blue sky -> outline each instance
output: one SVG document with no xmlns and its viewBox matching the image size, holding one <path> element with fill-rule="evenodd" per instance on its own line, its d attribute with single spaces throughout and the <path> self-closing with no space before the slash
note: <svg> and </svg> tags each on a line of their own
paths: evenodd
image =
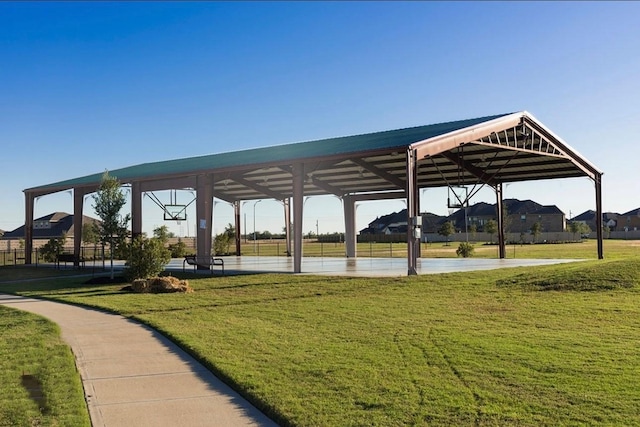
<svg viewBox="0 0 640 427">
<path fill-rule="evenodd" d="M 95 2 L 0 2 L 0 136 L 3 178 L 0 182 L 0 229 L 11 230 L 25 222 L 22 189 L 140 163 L 420 125 L 515 111 L 528 110 L 605 173 L 603 179 L 603 210 L 621 213 L 640 207 L 638 168 L 639 159 L 640 97 L 640 2 L 203 2 Z M 592 181 L 585 178 L 508 185 L 505 196 L 557 205 L 568 217 L 596 207 Z M 337 198 L 317 198 L 306 203 L 304 232 L 319 229 L 320 233 L 343 230 L 341 205 Z M 283 220 L 278 203 L 266 200 L 255 206 L 257 230 L 281 231 Z M 377 216 L 405 208 L 403 201 L 364 203 L 357 211 L 357 228 L 363 228 Z M 35 210 L 36 217 L 55 211 L 72 212 L 72 198 L 67 192 L 39 198 Z M 420 210 L 447 215 L 445 190 L 425 190 Z M 143 207 L 145 232 L 164 224 L 161 211 L 146 198 Z M 231 208 L 222 202 L 215 207 L 215 231 L 232 221 Z M 168 224 L 176 233 L 188 235 L 195 224 Z M 471 201 L 496 202 L 493 192 L 486 190 Z M 244 205 L 252 231 L 253 204 Z M 92 215 L 91 198 L 86 201 L 85 213 Z M 168 192 L 157 195 L 168 203 Z M 184 192 L 181 201 L 188 202 L 190 195 Z"/>
</svg>

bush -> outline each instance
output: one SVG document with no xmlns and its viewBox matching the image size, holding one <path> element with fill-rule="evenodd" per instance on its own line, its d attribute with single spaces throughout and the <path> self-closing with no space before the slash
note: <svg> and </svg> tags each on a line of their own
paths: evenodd
<svg viewBox="0 0 640 427">
<path fill-rule="evenodd" d="M 169 250 L 172 258 L 181 258 L 187 255 L 187 251 L 186 244 L 180 240 L 178 242 L 174 244 L 170 244 L 168 247 Z"/>
<path fill-rule="evenodd" d="M 472 257 L 473 255 L 474 250 L 474 246 L 467 242 L 461 242 L 459 246 L 456 251 L 456 255 L 464 257 Z"/>
<path fill-rule="evenodd" d="M 131 282 L 137 279 L 145 279 L 159 274 L 170 260 L 170 254 L 169 250 L 165 248 L 161 240 L 155 238 L 147 239 L 141 236 L 137 236 L 131 241 L 128 258 L 126 264 L 125 277 Z"/>
<path fill-rule="evenodd" d="M 231 238 L 228 234 L 222 233 L 215 236 L 214 243 L 214 255 L 229 255 L 230 251 L 229 252 L 229 247 L 231 243 Z"/>
<path fill-rule="evenodd" d="M 59 254 L 63 253 L 64 249 L 65 238 L 64 236 L 59 238 L 52 238 L 44 245 L 40 249 L 40 253 L 45 261 L 50 262 L 56 262 Z"/>
</svg>

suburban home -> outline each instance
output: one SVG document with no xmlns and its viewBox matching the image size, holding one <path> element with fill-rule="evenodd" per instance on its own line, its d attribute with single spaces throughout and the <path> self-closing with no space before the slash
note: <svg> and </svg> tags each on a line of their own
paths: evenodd
<svg viewBox="0 0 640 427">
<path fill-rule="evenodd" d="M 544 206 L 530 200 L 506 199 L 503 202 L 506 215 L 504 223 L 506 232 L 515 233 L 525 233 L 529 232 L 534 224 L 539 222 L 543 232 L 560 232 L 565 231 L 566 225 L 566 220 L 565 215 L 556 205 Z M 470 206 L 466 210 L 467 226 L 475 225 L 478 232 L 483 232 L 487 221 L 492 220 L 497 220 L 497 212 L 496 205 L 480 202 Z M 452 221 L 456 229 L 460 231 L 465 231 L 465 209 L 459 209 L 447 218 L 448 221 Z"/>
<path fill-rule="evenodd" d="M 402 241 L 406 239 L 406 234 L 408 229 L 407 220 L 407 209 L 382 216 L 377 218 L 373 221 L 364 229 L 360 230 L 359 235 L 365 240 L 371 240 L 378 236 L 396 236 L 398 241 Z M 422 229 L 423 233 L 435 233 L 446 218 L 432 213 L 422 213 Z"/>
<path fill-rule="evenodd" d="M 605 226 L 610 231 L 619 231 L 624 230 L 625 224 L 620 223 L 619 219 L 624 217 L 618 213 L 606 212 L 603 215 L 603 219 L 602 223 L 604 228 Z M 571 221 L 584 223 L 589 226 L 592 231 L 596 230 L 596 212 L 593 210 L 588 210 L 571 219 Z M 640 230 L 640 224 L 638 224 L 639 228 Z"/>
<path fill-rule="evenodd" d="M 35 246 L 38 247 L 44 244 L 52 238 L 67 237 L 67 245 L 72 244 L 74 236 L 73 223 L 73 215 L 65 212 L 55 212 L 39 218 L 33 221 L 33 235 Z M 2 247 L 6 249 L 10 249 L 18 246 L 10 242 L 19 241 L 25 238 L 25 228 L 24 225 L 12 231 L 5 232 L 1 239 L 4 241 Z M 100 221 L 87 216 L 83 216 L 83 226 L 93 223 Z"/>
<path fill-rule="evenodd" d="M 566 228 L 566 220 L 565 215 L 556 205 L 544 206 L 530 200 L 504 199 L 504 206 L 507 216 L 505 220 L 505 231 L 509 233 L 528 233 L 536 222 L 541 223 L 541 232 L 563 232 Z M 401 211 L 379 217 L 370 223 L 367 228 L 360 231 L 360 236 L 373 235 L 407 234 L 406 209 Z M 446 217 L 430 213 L 422 213 L 422 233 L 437 233 L 444 222 L 449 221 L 453 222 L 455 229 L 459 232 L 465 231 L 465 209 L 460 209 Z M 486 224 L 489 220 L 497 220 L 497 214 L 496 205 L 480 202 L 466 208 L 466 217 L 468 226 L 475 225 L 477 232 L 483 232 Z"/>
<path fill-rule="evenodd" d="M 633 231 L 640 230 L 640 208 L 637 208 L 620 215 L 619 214 L 618 226 L 617 231 Z"/>
<path fill-rule="evenodd" d="M 405 208 L 404 210 L 385 215 L 377 218 L 373 221 L 369 223 L 367 227 L 359 232 L 362 235 L 367 234 L 371 235 L 390 234 L 392 229 L 396 230 L 399 226 L 404 226 L 404 231 L 406 234 L 407 226 L 407 212 Z"/>
</svg>

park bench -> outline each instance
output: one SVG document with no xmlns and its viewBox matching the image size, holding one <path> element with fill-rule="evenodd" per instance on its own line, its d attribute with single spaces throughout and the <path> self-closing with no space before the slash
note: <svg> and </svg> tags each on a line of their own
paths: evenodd
<svg viewBox="0 0 640 427">
<path fill-rule="evenodd" d="M 224 275 L 224 260 L 221 258 L 216 258 L 212 256 L 204 257 L 199 257 L 195 255 L 186 255 L 183 264 L 183 273 L 187 264 L 194 266 L 194 273 L 198 268 L 205 269 L 209 269 L 213 275 L 214 270 L 214 266 L 221 266 L 222 275 Z"/>
<path fill-rule="evenodd" d="M 56 265 L 59 270 L 60 266 L 60 263 L 63 262 L 65 266 L 69 262 L 75 265 L 76 258 L 78 261 L 78 263 L 81 268 L 84 268 L 85 264 L 85 259 L 81 257 L 77 258 L 74 254 L 68 253 L 62 253 L 57 255 L 56 260 Z"/>
</svg>

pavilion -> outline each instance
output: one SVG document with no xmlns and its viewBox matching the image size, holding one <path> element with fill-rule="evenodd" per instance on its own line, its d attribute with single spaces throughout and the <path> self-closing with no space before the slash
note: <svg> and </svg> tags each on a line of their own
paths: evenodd
<svg viewBox="0 0 640 427">
<path fill-rule="evenodd" d="M 229 202 L 235 207 L 236 253 L 240 255 L 241 235 L 240 212 L 242 201 L 272 198 L 282 202 L 288 245 L 290 240 L 291 209 L 293 213 L 293 273 L 301 273 L 304 197 L 321 195 L 335 195 L 343 200 L 346 257 L 356 257 L 355 203 L 364 200 L 406 199 L 409 230 L 407 237 L 407 273 L 415 274 L 420 249 L 419 190 L 423 188 L 486 185 L 495 189 L 498 211 L 496 215 L 499 223 L 499 258 L 505 258 L 505 246 L 502 223 L 502 185 L 513 182 L 579 177 L 588 177 L 595 183 L 595 206 L 597 222 L 598 258 L 603 258 L 602 231 L 602 172 L 529 113 L 524 111 L 464 120 L 379 132 L 142 164 L 109 171 L 110 175 L 131 188 L 132 236 L 142 233 L 142 199 L 144 193 L 163 190 L 188 189 L 195 191 L 197 225 L 197 257 L 209 257 L 211 253 L 214 197 Z M 103 173 L 96 174 L 25 189 L 25 262 L 30 265 L 33 234 L 34 201 L 37 197 L 61 191 L 73 190 L 74 218 L 82 219 L 84 196 L 99 189 Z M 82 220 L 74 221 L 74 235 L 81 236 Z M 80 252 L 80 239 L 74 240 L 76 258 Z"/>
</svg>

